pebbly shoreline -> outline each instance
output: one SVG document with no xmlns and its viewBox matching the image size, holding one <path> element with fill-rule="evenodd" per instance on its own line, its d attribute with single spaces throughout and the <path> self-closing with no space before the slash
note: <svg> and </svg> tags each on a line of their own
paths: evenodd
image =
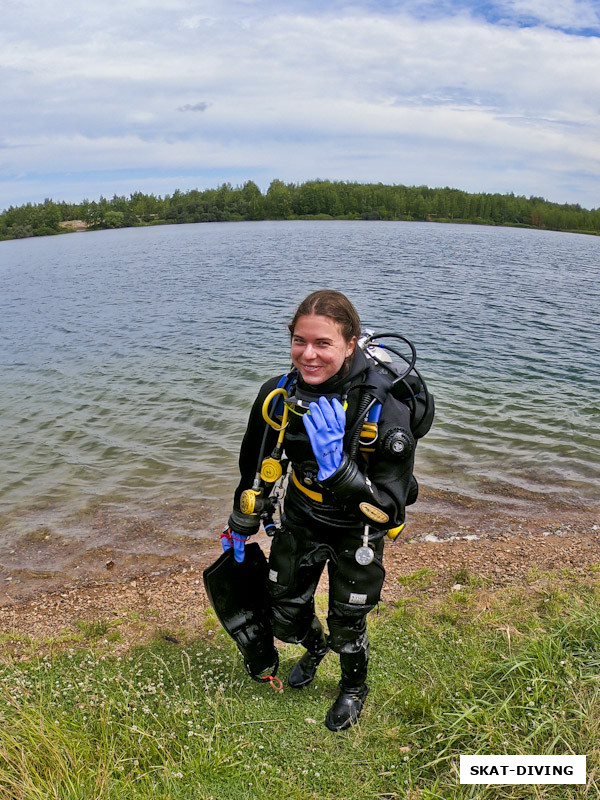
<svg viewBox="0 0 600 800">
<path fill-rule="evenodd" d="M 387 575 L 382 598 L 384 603 L 394 603 L 415 590 L 401 579 L 426 569 L 429 579 L 419 592 L 423 602 L 450 592 L 465 576 L 478 577 L 492 593 L 507 586 L 531 584 L 535 576 L 567 573 L 595 581 L 600 569 L 600 517 L 598 510 L 551 506 L 529 510 L 508 511 L 503 504 L 438 496 L 426 491 L 422 509 L 410 513 L 408 528 L 400 541 L 386 545 L 384 561 Z M 92 625 L 119 632 L 110 650 L 122 651 L 161 635 L 187 639 L 206 632 L 206 600 L 201 573 L 221 552 L 216 528 L 213 536 L 196 543 L 193 550 L 155 564 L 140 559 L 137 563 L 115 564 L 101 576 L 72 581 L 27 595 L 19 594 L 16 586 L 3 591 L 0 601 L 0 632 L 4 641 L 3 658 L 27 658 L 58 649 L 86 644 L 82 633 Z M 262 533 L 256 538 L 267 553 L 270 540 Z M 326 577 L 318 591 L 327 592 Z"/>
</svg>

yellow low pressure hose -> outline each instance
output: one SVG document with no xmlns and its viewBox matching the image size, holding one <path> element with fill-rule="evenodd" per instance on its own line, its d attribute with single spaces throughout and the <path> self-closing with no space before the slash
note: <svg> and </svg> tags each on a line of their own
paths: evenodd
<svg viewBox="0 0 600 800">
<path fill-rule="evenodd" d="M 262 414 L 263 418 L 268 425 L 279 433 L 275 449 L 270 457 L 263 460 L 260 471 L 260 476 L 266 483 L 274 483 L 281 477 L 282 471 L 280 460 L 281 450 L 288 420 L 289 410 L 288 406 L 284 402 L 284 408 L 280 423 L 269 416 L 271 402 L 280 395 L 284 401 L 288 398 L 288 392 L 282 387 L 274 389 L 265 399 L 262 408 Z"/>
<path fill-rule="evenodd" d="M 275 389 L 267 395 L 262 406 L 262 416 L 266 423 L 275 430 L 280 432 L 277 443 L 278 447 L 283 441 L 284 432 L 287 425 L 289 410 L 288 406 L 284 404 L 284 410 L 280 424 L 269 416 L 269 407 L 271 403 L 276 396 L 281 395 L 284 400 L 289 396 L 285 388 L 281 387 Z"/>
</svg>

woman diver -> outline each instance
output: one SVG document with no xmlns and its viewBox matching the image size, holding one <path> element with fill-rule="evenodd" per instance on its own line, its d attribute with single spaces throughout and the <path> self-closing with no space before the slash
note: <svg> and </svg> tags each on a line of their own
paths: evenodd
<svg viewBox="0 0 600 800">
<path fill-rule="evenodd" d="M 340 655 L 341 676 L 339 695 L 326 715 L 325 724 L 332 731 L 342 731 L 357 722 L 369 690 L 366 680 L 369 655 L 366 615 L 378 604 L 385 574 L 382 560 L 385 535 L 393 538 L 403 526 L 406 505 L 416 501 L 417 486 L 413 473 L 416 439 L 430 428 L 434 404 L 414 366 L 414 356 L 400 376 L 371 354 L 377 349 L 359 346 L 361 322 L 353 305 L 340 291 L 320 290 L 309 295 L 299 306 L 290 325 L 292 370 L 287 376 L 269 379 L 261 388 L 252 408 L 239 457 L 241 480 L 234 496 L 234 508 L 222 537 L 223 550 L 233 548 L 236 562 L 243 561 L 246 538 L 257 532 L 262 518 L 266 531 L 275 530 L 269 560 L 267 582 L 274 636 L 285 642 L 302 644 L 306 651 L 288 674 L 289 687 L 300 689 L 312 683 L 319 664 L 330 649 Z M 328 637 L 315 613 L 314 594 L 326 563 L 329 576 Z M 286 468 L 289 472 L 280 528 L 273 526 L 270 494 Z"/>
</svg>

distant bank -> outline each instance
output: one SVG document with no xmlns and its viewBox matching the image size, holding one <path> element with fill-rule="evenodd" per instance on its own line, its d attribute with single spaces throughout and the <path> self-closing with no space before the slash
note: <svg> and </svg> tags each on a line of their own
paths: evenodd
<svg viewBox="0 0 600 800">
<path fill-rule="evenodd" d="M 357 183 L 319 180 L 296 184 L 274 180 L 264 194 L 252 180 L 235 187 L 226 183 L 215 189 L 178 191 L 164 197 L 135 192 L 128 197 L 120 196 L 73 204 L 46 199 L 43 203 L 11 207 L 0 214 L 0 240 L 50 235 L 76 231 L 109 229 L 150 225 L 258 220 L 333 219 L 399 221 L 423 221 L 523 227 L 600 235 L 600 208 L 588 210 L 577 204 L 556 204 L 539 197 L 527 197 L 508 194 L 468 193 L 457 189 Z"/>
</svg>

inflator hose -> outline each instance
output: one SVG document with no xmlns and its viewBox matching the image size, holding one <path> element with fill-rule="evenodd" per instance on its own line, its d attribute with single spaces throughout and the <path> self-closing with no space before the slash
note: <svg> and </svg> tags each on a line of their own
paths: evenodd
<svg viewBox="0 0 600 800">
<path fill-rule="evenodd" d="M 376 398 L 367 392 L 360 400 L 356 420 L 349 432 L 348 437 L 348 448 L 347 452 L 352 460 L 356 460 L 358 453 L 361 432 L 364 418 L 372 406 L 376 402 Z"/>
</svg>

